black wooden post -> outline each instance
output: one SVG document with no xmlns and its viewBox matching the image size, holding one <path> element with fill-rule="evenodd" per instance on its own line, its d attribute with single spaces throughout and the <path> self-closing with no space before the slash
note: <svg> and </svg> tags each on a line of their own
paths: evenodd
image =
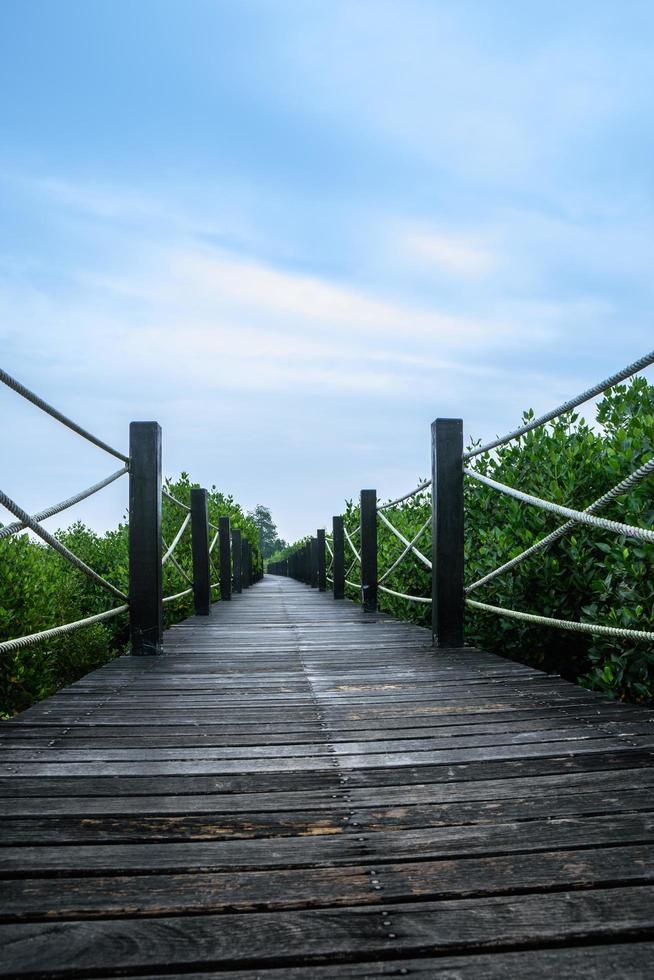
<svg viewBox="0 0 654 980">
<path fill-rule="evenodd" d="M 461 419 L 448 419 L 440 418 L 432 423 L 432 563 L 432 629 L 435 645 L 439 648 L 464 646 L 464 524 L 463 481 L 463 424 Z"/>
<path fill-rule="evenodd" d="M 232 545 L 233 567 L 233 591 L 236 593 L 242 593 L 242 576 L 241 553 L 241 530 L 237 528 L 232 530 Z"/>
<path fill-rule="evenodd" d="M 325 529 L 317 529 L 316 535 L 317 547 L 317 579 L 318 589 L 321 593 L 326 591 L 326 566 L 325 543 Z"/>
<path fill-rule="evenodd" d="M 312 537 L 310 543 L 310 561 L 311 565 L 310 578 L 310 583 L 312 588 L 318 588 L 318 545 L 317 538 Z"/>
<path fill-rule="evenodd" d="M 246 538 L 242 538 L 242 583 L 244 588 L 249 588 L 250 584 L 249 575 L 248 558 L 249 542 Z"/>
<path fill-rule="evenodd" d="M 333 552 L 333 565 L 332 569 L 333 583 L 333 595 L 334 599 L 343 599 L 345 594 L 345 587 L 344 542 L 343 519 L 343 515 L 335 515 L 333 518 L 333 538 L 332 542 Z"/>
<path fill-rule="evenodd" d="M 228 516 L 221 516 L 219 519 L 219 562 L 220 584 L 220 596 L 221 600 L 226 601 L 231 600 L 232 590 L 231 544 L 230 524 L 230 520 Z"/>
<path fill-rule="evenodd" d="M 363 489 L 360 496 L 361 535 L 360 539 L 361 553 L 361 576 L 362 606 L 364 612 L 376 612 L 378 588 L 377 579 L 377 495 L 375 489 Z"/>
<path fill-rule="evenodd" d="M 130 617 L 130 647 L 132 655 L 153 655 L 161 652 L 163 635 L 161 513 L 161 428 L 157 422 L 131 422 L 130 427 L 129 522 L 129 595 Z"/>
<path fill-rule="evenodd" d="M 191 488 L 191 519 L 194 605 L 195 615 L 210 615 L 211 597 L 208 513 L 208 493 L 206 489 Z"/>
</svg>

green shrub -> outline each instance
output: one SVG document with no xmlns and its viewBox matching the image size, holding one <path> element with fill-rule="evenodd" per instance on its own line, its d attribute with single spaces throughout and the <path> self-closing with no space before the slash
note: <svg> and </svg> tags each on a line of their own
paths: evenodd
<svg viewBox="0 0 654 980">
<path fill-rule="evenodd" d="M 49 547 L 23 533 L 0 541 L 0 641 L 41 631 L 104 611 L 120 603 Z M 8 717 L 52 693 L 127 650 L 128 634 L 128 616 L 124 615 L 12 653 L 0 654 L 0 717 Z M 128 592 L 128 525 L 124 523 L 100 536 L 79 522 L 55 534 L 65 545 L 92 568 L 124 592 Z M 257 528 L 231 496 L 224 495 L 213 486 L 209 493 L 209 521 L 217 525 L 219 516 L 229 516 L 234 527 L 239 527 L 254 549 L 255 569 L 261 569 Z M 164 498 L 162 513 L 162 536 L 169 546 L 185 516 L 181 509 Z M 190 595 L 164 605 L 164 624 L 168 626 L 192 614 L 193 603 Z M 163 594 L 170 595 L 184 591 L 189 585 L 171 560 L 163 568 Z M 192 579 L 191 535 L 189 525 L 175 552 L 175 559 Z M 168 492 L 189 506 L 192 483 L 185 472 L 175 482 L 165 481 Z M 217 550 L 211 555 L 217 568 Z M 214 589 L 213 600 L 220 598 Z"/>
<path fill-rule="evenodd" d="M 595 428 L 572 412 L 492 452 L 475 457 L 470 465 L 491 478 L 554 502 L 582 509 L 652 457 L 654 438 L 654 387 L 640 377 L 607 392 L 597 406 Z M 556 618 L 654 631 L 654 546 L 580 525 L 553 545 L 475 591 L 471 597 L 487 603 Z M 469 608 L 466 612 L 466 641 L 548 671 L 554 671 L 613 697 L 644 703 L 654 697 L 654 648 L 652 644 L 578 634 L 528 624 Z M 467 585 L 521 552 L 564 522 L 562 518 L 514 500 L 466 477 L 465 486 L 465 561 Z M 654 527 L 654 501 L 651 478 L 607 506 L 601 516 L 643 527 Z M 430 573 L 415 557 L 408 557 L 384 584 L 398 592 L 422 596 L 430 595 Z M 386 516 L 410 540 L 429 516 L 430 497 L 426 492 L 386 512 Z M 395 616 L 428 625 L 431 608 L 380 593 L 380 608 Z M 381 574 L 400 555 L 403 545 L 380 523 L 378 529 L 379 567 Z M 351 532 L 359 525 L 358 507 L 351 501 L 346 504 L 346 525 Z M 431 538 L 428 530 L 416 545 L 431 560 Z M 357 600 L 356 590 L 348 588 L 347 595 Z M 533 419 L 533 412 L 526 412 L 523 420 Z"/>
</svg>

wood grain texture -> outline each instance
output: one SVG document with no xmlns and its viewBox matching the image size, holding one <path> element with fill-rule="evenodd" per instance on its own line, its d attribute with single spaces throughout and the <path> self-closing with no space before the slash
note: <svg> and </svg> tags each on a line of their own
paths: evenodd
<svg viewBox="0 0 654 980">
<path fill-rule="evenodd" d="M 357 607 L 287 578 L 268 577 L 226 602 L 214 603 L 211 617 L 194 617 L 166 632 L 163 656 L 118 659 L 0 726 L 1 976 L 110 976 L 271 978 L 496 978 L 645 977 L 651 975 L 654 929 L 654 715 L 646 709 L 615 704 L 556 678 L 472 648 L 433 650 L 430 632 Z"/>
</svg>

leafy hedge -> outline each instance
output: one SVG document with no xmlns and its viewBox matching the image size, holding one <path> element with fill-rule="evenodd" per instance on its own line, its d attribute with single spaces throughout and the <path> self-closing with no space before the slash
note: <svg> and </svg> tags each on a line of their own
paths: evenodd
<svg viewBox="0 0 654 980">
<path fill-rule="evenodd" d="M 24 533 L 0 541 L 0 641 L 40 631 L 103 611 L 112 607 L 112 597 L 52 550 Z M 0 717 L 9 717 L 127 650 L 128 634 L 127 616 L 121 616 L 10 654 L 0 654 Z M 128 587 L 128 525 L 124 523 L 100 536 L 79 522 L 55 534 L 65 545 L 105 578 L 126 592 Z M 209 520 L 217 525 L 219 516 L 229 516 L 234 527 L 239 527 L 252 545 L 255 568 L 261 568 L 257 527 L 231 496 L 222 494 L 213 486 L 208 497 Z M 162 535 L 167 544 L 171 543 L 184 517 L 183 510 L 164 498 L 162 513 Z M 192 614 L 192 594 L 164 606 L 164 624 L 168 626 Z M 168 595 L 183 591 L 189 586 L 170 560 L 163 568 L 163 594 Z M 190 490 L 194 485 L 186 472 L 175 481 L 166 481 L 167 490 L 180 501 L 190 505 Z M 181 567 L 192 577 L 191 535 L 189 525 L 174 554 Z"/>
<path fill-rule="evenodd" d="M 555 502 L 581 509 L 651 458 L 654 446 L 654 387 L 640 377 L 610 390 L 596 406 L 596 425 L 592 426 L 574 412 L 531 432 L 520 439 L 474 459 L 474 467 L 494 479 Z M 473 597 L 488 603 L 557 618 L 654 631 L 654 546 L 579 525 L 575 531 L 473 593 Z M 654 649 L 652 644 L 569 633 L 548 627 L 538 627 L 468 608 L 466 612 L 466 641 L 548 671 L 554 671 L 613 697 L 642 703 L 654 698 Z M 562 519 L 493 491 L 471 479 L 465 479 L 465 562 L 467 583 L 477 580 L 563 523 Z M 602 516 L 641 527 L 654 527 L 653 482 L 651 478 L 603 509 Z M 430 595 L 430 573 L 416 558 L 407 558 L 384 584 L 396 591 L 423 596 Z M 410 540 L 429 515 L 429 497 L 424 494 L 386 512 L 391 522 Z M 415 604 L 380 593 L 380 607 L 393 615 L 427 625 L 431 607 Z M 403 548 L 399 541 L 380 523 L 378 531 L 380 573 L 390 566 Z M 358 507 L 348 501 L 345 520 L 350 531 L 359 525 Z M 430 535 L 428 531 L 417 545 L 431 558 Z M 355 590 L 348 588 L 348 595 L 357 600 Z M 533 419 L 533 412 L 526 412 L 523 420 Z"/>
</svg>

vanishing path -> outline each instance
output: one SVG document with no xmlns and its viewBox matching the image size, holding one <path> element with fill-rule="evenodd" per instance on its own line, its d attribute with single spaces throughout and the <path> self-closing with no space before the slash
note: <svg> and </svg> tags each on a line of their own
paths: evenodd
<svg viewBox="0 0 654 980">
<path fill-rule="evenodd" d="M 0 971 L 3 975 L 279 978 L 514 978 L 651 977 L 654 931 L 654 714 L 611 703 L 557 678 L 473 649 L 434 652 L 429 632 L 317 592 L 291 579 L 269 576 L 246 592 L 214 606 L 212 617 L 191 619 L 167 631 L 163 657 L 121 657 L 0 727 L 2 906 Z"/>
</svg>

